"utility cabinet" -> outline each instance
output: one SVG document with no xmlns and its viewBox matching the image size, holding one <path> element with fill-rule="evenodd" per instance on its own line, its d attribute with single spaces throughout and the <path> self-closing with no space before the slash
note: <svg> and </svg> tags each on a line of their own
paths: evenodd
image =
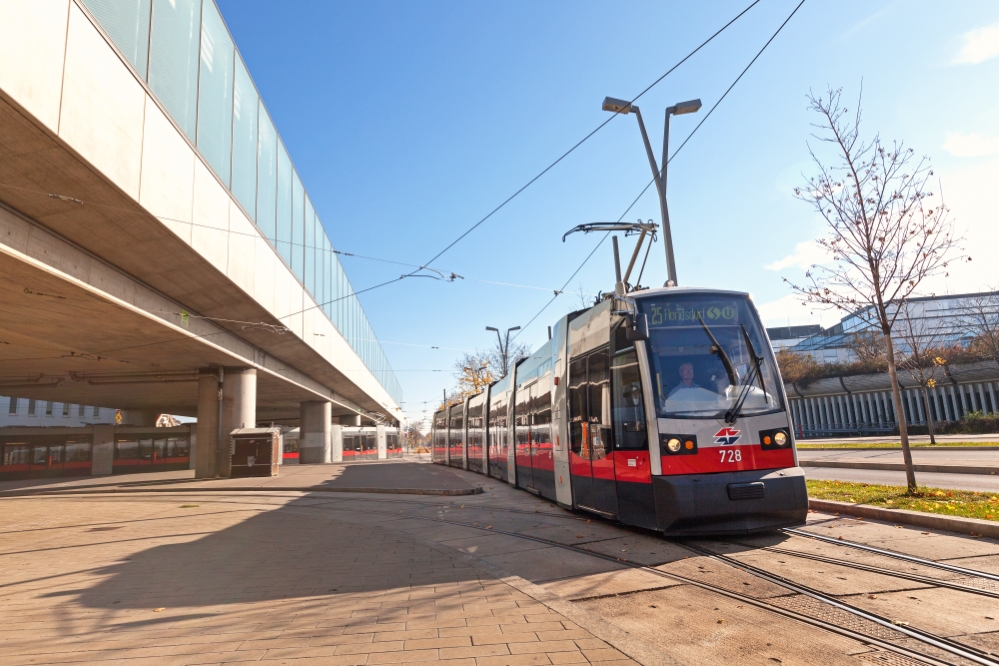
<svg viewBox="0 0 999 666">
<path fill-rule="evenodd" d="M 258 477 L 277 476 L 280 457 L 280 428 L 243 428 L 234 430 L 231 434 L 230 459 L 230 477 Z"/>
</svg>

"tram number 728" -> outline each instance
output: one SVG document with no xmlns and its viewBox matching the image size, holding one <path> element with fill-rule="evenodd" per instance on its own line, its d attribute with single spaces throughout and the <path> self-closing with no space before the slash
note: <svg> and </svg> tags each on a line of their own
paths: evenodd
<svg viewBox="0 0 999 666">
<path fill-rule="evenodd" d="M 721 457 L 720 462 L 723 463 L 728 463 L 741 462 L 742 458 L 741 451 L 737 449 L 721 449 L 720 452 Z"/>
</svg>

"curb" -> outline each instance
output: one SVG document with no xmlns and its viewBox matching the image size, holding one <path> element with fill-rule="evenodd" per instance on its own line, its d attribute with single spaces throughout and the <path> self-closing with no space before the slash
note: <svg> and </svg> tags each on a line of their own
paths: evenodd
<svg viewBox="0 0 999 666">
<path fill-rule="evenodd" d="M 905 471 L 905 463 L 878 463 L 866 462 L 807 460 L 799 460 L 799 466 L 806 467 L 833 468 L 872 470 L 893 471 Z M 925 464 L 913 464 L 914 472 L 935 473 L 969 474 L 986 475 L 999 475 L 999 468 L 968 465 L 947 465 Z"/>
<path fill-rule="evenodd" d="M 304 486 L 295 487 L 270 486 L 254 488 L 239 487 L 229 488 L 136 488 L 86 489 L 25 491 L 12 491 L 0 492 L 0 497 L 19 497 L 45 495 L 50 496 L 92 494 L 160 493 L 185 493 L 189 494 L 223 492 L 316 492 L 349 493 L 398 494 L 451 496 L 474 495 L 483 493 L 482 487 L 475 487 L 468 489 L 414 489 L 406 488 L 396 489 L 374 488 L 338 488 L 322 486 Z"/>
<path fill-rule="evenodd" d="M 977 519 L 938 515 L 899 509 L 892 509 L 827 500 L 819 500 L 809 498 L 809 510 L 844 514 L 931 529 L 948 531 L 976 536 L 984 536 L 992 538 L 999 538 L 999 522 Z"/>
</svg>

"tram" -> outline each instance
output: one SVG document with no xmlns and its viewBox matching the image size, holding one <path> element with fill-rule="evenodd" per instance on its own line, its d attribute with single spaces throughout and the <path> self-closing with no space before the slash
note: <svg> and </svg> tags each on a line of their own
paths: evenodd
<svg viewBox="0 0 999 666">
<path fill-rule="evenodd" d="M 808 502 L 803 472 L 798 465 L 787 401 L 773 352 L 749 294 L 733 291 L 672 287 L 608 294 L 595 306 L 563 316 L 553 327 L 549 341 L 485 391 L 434 413 L 431 455 L 435 463 L 482 473 L 571 508 L 673 536 L 745 534 L 804 524 Z"/>
</svg>

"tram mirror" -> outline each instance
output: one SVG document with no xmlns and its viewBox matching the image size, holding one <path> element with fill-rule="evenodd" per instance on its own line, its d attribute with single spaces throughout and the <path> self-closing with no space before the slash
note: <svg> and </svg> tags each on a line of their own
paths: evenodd
<svg viewBox="0 0 999 666">
<path fill-rule="evenodd" d="M 634 314 L 633 325 L 627 328 L 626 336 L 629 341 L 641 341 L 649 339 L 649 330 L 647 314 L 643 313 Z"/>
</svg>

